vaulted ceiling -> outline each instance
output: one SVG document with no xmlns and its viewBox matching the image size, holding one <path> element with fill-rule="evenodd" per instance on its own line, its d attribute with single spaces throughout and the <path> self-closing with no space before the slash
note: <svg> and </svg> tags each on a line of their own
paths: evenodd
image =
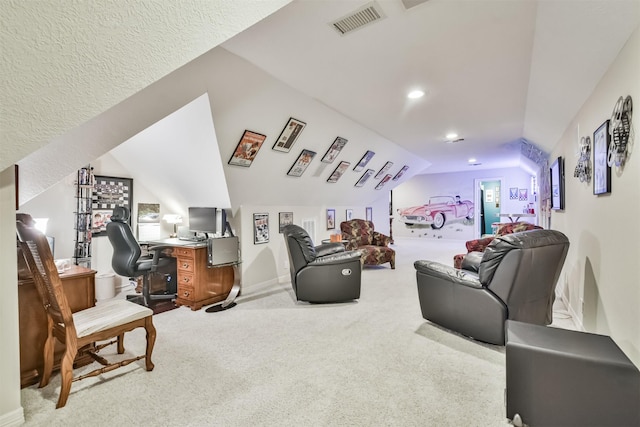
<svg viewBox="0 0 640 427">
<path fill-rule="evenodd" d="M 549 152 L 640 21 L 640 0 L 386 0 L 368 1 L 289 0 L 220 0 L 210 3 L 194 0 L 150 9 L 144 1 L 117 8 L 108 3 L 76 4 L 68 8 L 57 2 L 16 2 L 1 14 L 3 96 L 1 122 L 0 170 L 44 146 L 32 156 L 31 194 L 37 194 L 78 167 L 97 158 L 208 90 L 196 82 L 186 91 L 170 86 L 173 70 L 219 45 L 291 88 L 415 155 L 431 173 L 469 169 L 468 158 L 475 158 L 479 169 L 523 165 L 520 145 L 523 139 Z M 374 6 L 383 17 L 379 20 L 342 36 L 329 24 L 367 6 Z M 405 94 L 416 87 L 425 91 L 425 97 L 409 101 Z M 455 131 L 463 141 L 447 145 L 444 135 Z"/>
<path fill-rule="evenodd" d="M 481 168 L 521 165 L 520 141 L 524 139 L 547 152 L 551 151 L 565 129 L 639 22 L 640 4 L 638 0 L 591 1 L 471 0 L 448 0 L 306 1 L 295 1 L 224 43 L 223 47 L 244 58 L 281 80 L 430 162 L 428 173 L 469 170 L 468 160 L 474 157 Z M 364 7 L 373 8 L 382 18 L 344 34 L 339 33 L 331 23 L 359 11 Z M 426 93 L 421 99 L 406 99 L 407 92 L 419 88 Z M 445 143 L 446 135 L 453 132 L 465 140 L 451 144 Z"/>
</svg>

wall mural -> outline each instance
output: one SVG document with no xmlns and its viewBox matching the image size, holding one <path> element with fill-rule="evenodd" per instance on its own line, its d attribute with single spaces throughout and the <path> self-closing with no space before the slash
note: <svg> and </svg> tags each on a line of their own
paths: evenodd
<svg viewBox="0 0 640 427">
<path fill-rule="evenodd" d="M 474 203 L 470 200 L 466 199 L 462 199 L 460 195 L 432 196 L 428 198 L 427 203 L 398 209 L 396 219 L 414 234 L 427 237 L 444 238 L 462 237 L 461 234 L 467 236 L 473 232 L 472 228 L 474 221 Z"/>
</svg>

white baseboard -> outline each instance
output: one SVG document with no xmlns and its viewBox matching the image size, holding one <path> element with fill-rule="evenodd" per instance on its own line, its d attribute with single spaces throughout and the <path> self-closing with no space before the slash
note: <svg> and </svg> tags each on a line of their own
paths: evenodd
<svg viewBox="0 0 640 427">
<path fill-rule="evenodd" d="M 582 320 L 571 306 L 569 302 L 564 294 L 561 294 L 560 298 L 567 310 L 571 317 L 578 331 L 585 331 L 584 327 L 582 323 Z"/>
<path fill-rule="evenodd" d="M 24 416 L 24 412 L 22 406 L 12 411 L 5 414 L 0 415 L 0 427 L 15 427 L 21 425 L 25 422 Z"/>
</svg>

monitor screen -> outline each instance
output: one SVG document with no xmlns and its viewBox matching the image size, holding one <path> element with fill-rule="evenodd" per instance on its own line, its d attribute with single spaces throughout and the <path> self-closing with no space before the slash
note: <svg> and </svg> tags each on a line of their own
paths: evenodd
<svg viewBox="0 0 640 427">
<path fill-rule="evenodd" d="M 209 233 L 214 234 L 217 232 L 216 221 L 217 214 L 217 209 L 213 207 L 189 207 L 188 211 L 189 217 L 189 230 L 193 232 Z"/>
</svg>

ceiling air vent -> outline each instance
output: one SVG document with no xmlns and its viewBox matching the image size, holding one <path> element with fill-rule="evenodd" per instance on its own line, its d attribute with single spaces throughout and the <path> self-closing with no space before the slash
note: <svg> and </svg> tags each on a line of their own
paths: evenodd
<svg viewBox="0 0 640 427">
<path fill-rule="evenodd" d="M 354 12 L 330 24 L 332 27 L 342 35 L 363 27 L 386 17 L 380 8 L 375 2 L 371 2 Z"/>
</svg>

